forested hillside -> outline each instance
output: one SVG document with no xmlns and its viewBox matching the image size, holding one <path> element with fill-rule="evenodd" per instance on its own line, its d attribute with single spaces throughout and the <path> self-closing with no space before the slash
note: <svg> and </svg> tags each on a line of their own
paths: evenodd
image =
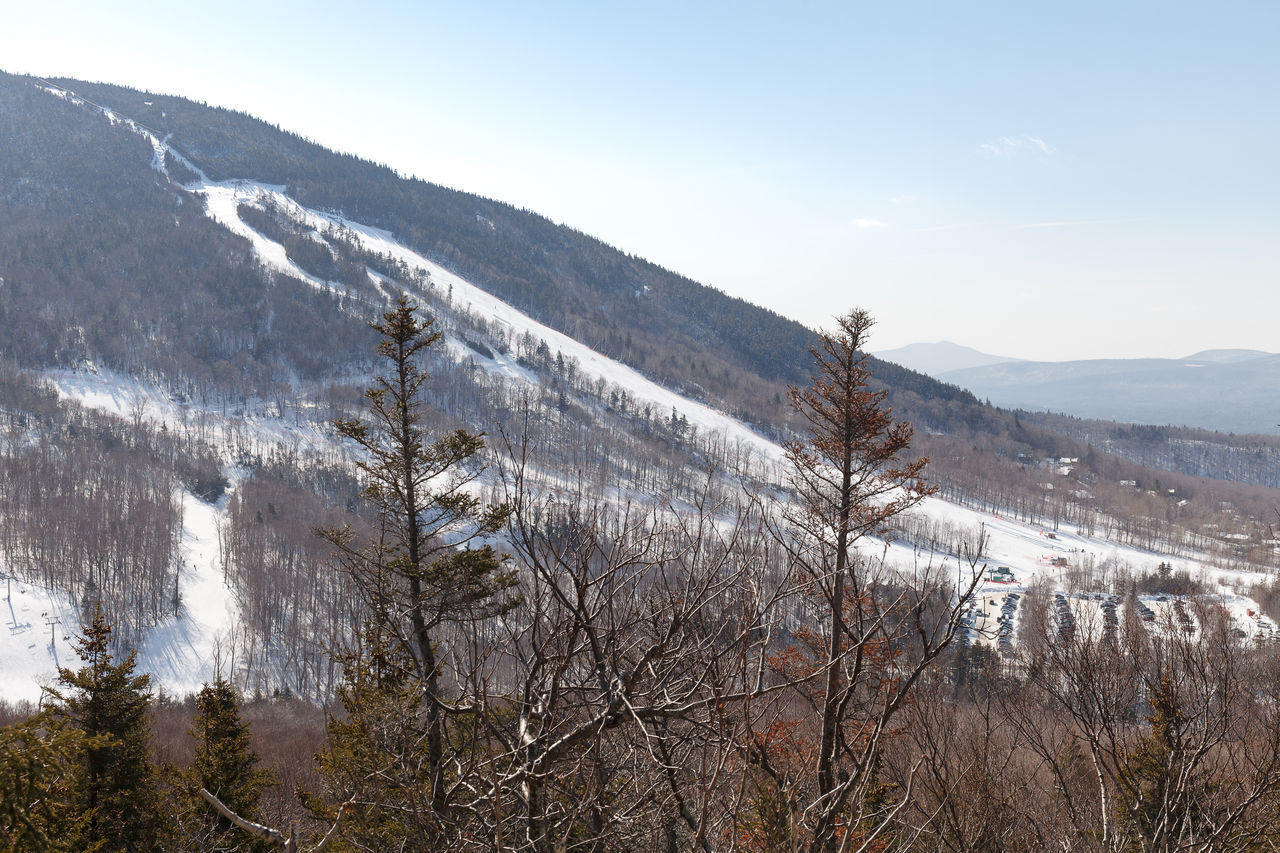
<svg viewBox="0 0 1280 853">
<path fill-rule="evenodd" d="M 399 176 L 390 169 L 349 155 L 337 154 L 249 116 L 176 98 L 110 86 L 61 79 L 58 84 L 153 129 L 214 180 L 247 179 L 285 186 L 287 194 L 306 206 L 340 212 L 349 218 L 394 232 L 402 241 L 547 324 L 693 397 L 717 402 L 755 423 L 778 424 L 787 417 L 781 394 L 785 384 L 804 380 L 808 373 L 813 332 L 795 322 L 610 247 L 586 235 L 533 213 L 470 194 Z M 944 404 L 967 410 L 979 408 L 972 395 L 886 363 L 877 372 L 891 389 L 916 392 L 898 405 L 931 414 Z M 28 80 L 8 77 L 7 86 L 24 92 L 28 109 L 48 109 Z M 138 155 L 127 167 L 139 182 L 155 184 L 156 177 L 142 173 L 149 151 L 135 138 Z M 871 302 L 875 286 L 868 282 L 861 297 L 855 282 L 851 299 Z M 955 415 L 936 411 L 941 421 Z M 120 127 L 121 144 L 130 135 Z"/>
<path fill-rule="evenodd" d="M 435 359 L 433 385 L 444 393 L 437 422 L 488 425 L 508 422 L 524 392 L 489 373 L 496 357 L 538 378 L 542 402 L 557 411 L 556 425 L 545 441 L 565 456 L 557 462 L 605 484 L 681 483 L 680 466 L 725 460 L 726 453 L 671 412 L 647 405 L 531 336 L 521 336 L 452 300 L 452 288 L 434 288 L 422 270 L 370 247 L 341 222 L 378 227 L 541 320 L 693 398 L 714 402 L 772 437 L 783 438 L 798 426 L 786 402 L 786 386 L 808 375 L 813 333 L 800 325 L 618 251 L 528 211 L 397 175 L 385 167 L 325 149 L 248 116 L 182 99 L 75 81 L 52 83 L 7 75 L 0 77 L 1 119 L 10 154 L 0 166 L 0 277 L 0 352 L 23 367 L 105 368 L 155 381 L 178 401 L 233 413 L 268 409 L 280 417 L 343 413 L 352 405 L 351 383 L 366 373 L 373 340 L 367 326 L 395 287 L 424 288 L 438 323 L 466 358 Z M 874 361 L 873 382 L 887 389 L 893 411 L 915 424 L 932 459 L 934 476 L 956 500 L 1016 508 L 1032 519 L 1089 522 L 1100 513 L 1141 541 L 1182 540 L 1178 530 L 1211 531 L 1226 501 L 1248 521 L 1251 540 L 1265 540 L 1268 497 L 1224 483 L 1210 484 L 1122 464 L 1108 450 L 1187 474 L 1233 480 L 1238 464 L 1179 465 L 1169 454 L 1139 456 L 1130 444 L 1104 441 L 1058 420 L 1016 415 L 980 404 L 971 394 L 895 365 Z M 205 210 L 210 201 L 191 188 L 230 178 L 255 180 L 284 191 L 244 196 L 231 214 L 249 231 L 229 229 Z M 278 246 L 285 267 L 266 264 L 255 238 Z M 290 204 L 346 216 L 323 226 Z M 1051 461 L 1075 459 L 1064 476 Z M 1138 512 L 1131 489 L 1143 496 Z"/>
<path fill-rule="evenodd" d="M 210 221 L 198 204 L 150 166 L 154 152 L 146 140 L 121 123 L 111 123 L 18 77 L 0 77 L 0 135 L 7 143 L 0 166 L 0 353 L 21 365 L 36 368 L 94 363 L 128 372 L 154 376 L 175 389 L 229 399 L 265 395 L 273 385 L 334 375 L 367 355 L 372 339 L 361 315 L 335 309 L 335 299 L 288 279 L 276 280 L 254 260 L 246 243 Z"/>
<path fill-rule="evenodd" d="M 0 308 L 28 321 L 6 325 L 0 346 L 21 364 L 71 366 L 88 360 L 131 372 L 149 371 L 187 393 L 264 396 L 295 378 L 314 380 L 338 374 L 366 357 L 373 306 L 340 294 L 369 291 L 363 267 L 380 263 L 345 246 L 320 247 L 306 233 L 254 221 L 286 245 L 293 261 L 336 288 L 321 291 L 260 268 L 245 243 L 210 221 L 176 184 L 190 176 L 173 156 L 165 157 L 170 176 L 151 167 L 155 153 L 139 133 L 41 89 L 35 80 L 5 75 L 0 92 L 7 101 L 0 118 L 15 155 L 4 163 L 7 227 L 2 232 L 9 279 Z M 62 81 L 72 90 L 154 130 L 213 179 L 252 179 L 283 186 L 299 202 L 382 228 L 547 324 L 695 398 L 712 402 L 778 436 L 790 428 L 784 387 L 807 377 L 812 332 L 787 319 L 637 259 L 529 211 L 397 175 L 384 167 L 324 149 L 248 116 L 176 98 L 75 81 Z M 967 392 L 890 363 L 876 362 L 875 380 L 889 389 L 894 410 L 928 432 L 965 436 L 1009 431 L 1012 417 L 983 405 Z M 874 301 L 874 286 L 869 282 L 862 296 L 854 289 L 853 301 Z"/>
<path fill-rule="evenodd" d="M 1094 850 L 1253 849 L 1280 827 L 1280 727 L 1272 661 L 1280 635 L 1274 488 L 1226 479 L 1248 455 L 1275 449 L 1191 435 L 1213 449 L 1197 460 L 1172 454 L 1184 437 L 1002 411 L 918 373 L 864 358 L 875 311 L 851 311 L 817 333 L 533 214 L 334 153 L 243 114 L 113 86 L 0 75 L 0 480 L 0 560 L 10 617 L 0 650 L 0 701 L 0 721 L 0 850 L 296 850 L 290 824 L 317 849 L 782 851 L 1043 849 L 1066 842 Z M 875 307 L 873 285 L 852 298 Z"/>
<path fill-rule="evenodd" d="M 1280 488 L 1280 438 L 1269 435 L 1240 435 L 1183 427 L 1125 424 L 1044 413 L 1022 413 L 1022 419 L 1102 450 L 1128 458 L 1150 468 L 1175 471 L 1201 477 Z"/>
</svg>

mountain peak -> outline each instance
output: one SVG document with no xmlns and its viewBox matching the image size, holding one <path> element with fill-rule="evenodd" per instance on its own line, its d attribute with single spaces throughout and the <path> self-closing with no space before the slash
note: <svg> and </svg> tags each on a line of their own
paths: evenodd
<svg viewBox="0 0 1280 853">
<path fill-rule="evenodd" d="M 1267 357 L 1274 354 L 1259 350 L 1236 348 L 1220 348 L 1204 350 L 1188 356 L 1183 360 L 1226 364 L 1237 363 Z"/>
<path fill-rule="evenodd" d="M 916 371 L 935 377 L 947 371 L 994 365 L 1019 360 L 1011 358 L 989 354 L 973 348 L 948 341 L 939 341 L 931 343 L 914 343 L 899 348 L 872 353 L 879 359 L 895 363 Z"/>
</svg>

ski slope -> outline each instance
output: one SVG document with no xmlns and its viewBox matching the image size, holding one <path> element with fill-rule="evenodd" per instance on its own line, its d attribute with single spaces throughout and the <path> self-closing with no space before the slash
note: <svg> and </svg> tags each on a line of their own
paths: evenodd
<svg viewBox="0 0 1280 853">
<path fill-rule="evenodd" d="M 151 674 L 167 692 L 179 696 L 198 691 L 220 673 L 229 677 L 234 674 L 233 638 L 239 610 L 233 590 L 224 582 L 217 528 L 234 485 L 215 505 L 205 503 L 188 492 L 183 493 L 183 525 L 181 535 L 179 585 L 181 603 L 177 617 L 150 630 L 138 656 L 139 668 Z"/>
<path fill-rule="evenodd" d="M 42 685 L 51 685 L 56 678 L 58 666 L 77 668 L 80 662 L 71 639 L 79 621 L 79 612 L 67 595 L 13 578 L 5 571 L 6 579 L 0 582 L 0 590 L 6 597 L 0 604 L 0 612 L 5 620 L 0 638 L 0 698 L 10 702 L 26 701 L 38 703 L 42 694 Z"/>
<path fill-rule="evenodd" d="M 281 187 L 249 181 L 227 181 L 188 186 L 189 190 L 206 197 L 206 209 L 210 217 L 239 235 L 248 237 L 260 260 L 271 269 L 318 287 L 330 286 L 300 269 L 288 259 L 283 246 L 258 233 L 241 220 L 237 210 L 239 203 L 271 204 L 320 233 L 338 230 L 355 237 L 362 248 L 398 260 L 412 269 L 426 273 L 435 289 L 450 293 L 452 306 L 480 317 L 505 329 L 512 337 L 526 334 L 547 344 L 548 348 L 578 362 L 579 369 L 587 375 L 626 390 L 633 398 L 651 403 L 660 411 L 675 409 L 703 433 L 719 433 L 752 449 L 766 460 L 781 461 L 782 448 L 725 413 L 683 396 L 651 380 L 631 368 L 538 321 L 398 241 L 390 232 L 333 214 L 305 208 L 284 193 Z M 497 369 L 509 378 L 533 381 L 533 376 L 498 357 L 485 367 Z"/>
<path fill-rule="evenodd" d="M 137 671 L 151 674 L 154 684 L 169 694 L 180 696 L 197 691 L 219 673 L 230 676 L 234 662 L 232 639 L 239 612 L 234 592 L 224 583 L 218 545 L 217 524 L 226 505 L 227 494 L 214 506 L 184 492 L 182 496 L 183 519 L 180 546 L 181 569 L 179 575 L 180 606 L 178 615 L 149 630 L 137 656 Z M 59 666 L 77 669 L 81 664 L 73 644 L 79 632 L 81 613 L 65 593 L 10 579 L 0 611 L 7 618 L 0 639 L 0 700 L 39 702 L 43 687 L 54 684 Z"/>
<path fill-rule="evenodd" d="M 775 474 L 786 459 L 782 448 L 725 413 L 669 390 L 630 368 L 541 323 L 401 243 L 394 234 L 334 214 L 305 208 L 286 195 L 282 187 L 251 181 L 211 181 L 163 140 L 143 127 L 104 110 L 107 120 L 122 122 L 149 139 L 153 147 L 152 167 L 162 173 L 170 153 L 199 177 L 181 189 L 201 198 L 210 218 L 247 240 L 264 266 L 317 288 L 333 287 L 292 264 L 282 246 L 251 228 L 238 216 L 240 204 L 272 204 L 321 234 L 341 231 L 368 250 L 391 257 L 427 274 L 434 289 L 450 292 L 452 305 L 506 329 L 513 336 L 528 335 L 578 363 L 580 370 L 664 411 L 675 409 L 703 434 L 717 433 L 752 450 L 765 468 Z M 139 668 L 152 674 L 161 688 L 176 695 L 194 691 L 221 671 L 231 675 L 235 665 L 234 635 L 239 613 L 234 592 L 223 582 L 216 528 L 227 501 L 212 506 L 184 493 L 180 585 L 182 605 L 179 614 L 150 630 L 139 652 Z M 983 584 L 983 592 L 995 606 L 996 595 L 1026 589 L 1039 579 L 1057 585 L 1064 570 L 1053 559 L 1066 559 L 1069 569 L 1084 562 L 1145 572 L 1166 561 L 1221 586 L 1224 606 L 1245 615 L 1253 602 L 1231 592 L 1206 557 L 1179 558 L 1117 544 L 1063 525 L 1051 539 L 1042 528 L 929 497 L 914 512 L 974 535 L 982 529 L 987 545 L 982 564 L 1010 567 L 1017 581 L 1012 585 Z M 49 372 L 61 397 L 124 417 L 139 417 L 180 430 L 198 424 L 204 435 L 226 446 L 246 440 L 262 448 L 282 443 L 324 451 L 336 449 L 331 436 L 315 423 L 256 415 L 228 416 L 190 404 L 179 404 L 160 389 L 131 377 L 93 370 Z M 0 699 L 38 699 L 41 684 L 51 681 L 59 665 L 78 665 L 69 638 L 78 615 L 67 596 L 17 581 L 5 602 L 6 630 L 0 637 Z M 880 554 L 904 571 L 928 562 L 952 564 L 960 580 L 967 567 L 943 553 L 924 553 L 898 543 L 870 539 L 861 544 L 870 556 Z M 493 359 L 481 359 L 483 368 L 514 383 L 535 383 L 537 377 L 498 353 Z M 457 357 L 476 357 L 455 341 L 450 346 Z M 386 292 L 377 274 L 369 275 Z"/>
</svg>

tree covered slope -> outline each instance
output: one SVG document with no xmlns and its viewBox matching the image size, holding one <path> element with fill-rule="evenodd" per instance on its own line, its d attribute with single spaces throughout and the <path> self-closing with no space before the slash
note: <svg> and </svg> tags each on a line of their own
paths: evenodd
<svg viewBox="0 0 1280 853">
<path fill-rule="evenodd" d="M 785 386 L 807 378 L 813 332 L 803 325 L 652 264 L 527 210 L 399 175 L 387 167 L 328 150 L 249 116 L 179 98 L 72 80 L 48 81 L 113 113 L 110 123 L 96 110 L 50 93 L 34 78 L 0 75 L 0 128 L 12 153 L 0 171 L 0 215 L 7 226 L 0 237 L 13 285 L 3 300 L 13 312 L 27 312 L 38 298 L 45 315 L 0 342 L 2 350 L 29 363 L 69 364 L 86 358 L 137 371 L 138 349 L 176 350 L 179 366 L 149 359 L 146 368 L 165 374 L 231 372 L 260 385 L 330 372 L 368 351 L 361 312 L 338 313 L 325 295 L 261 274 L 242 242 L 207 220 L 177 185 L 194 175 L 181 163 L 165 157 L 168 174 L 155 167 L 153 149 L 126 119 L 162 138 L 211 180 L 248 179 L 279 186 L 298 203 L 390 231 L 403 243 L 472 281 L 527 314 L 685 394 L 722 406 L 749 421 L 779 427 L 786 423 Z M 876 375 L 896 391 L 894 403 L 904 415 L 942 423 L 958 405 L 972 422 L 978 401 L 966 392 L 889 364 L 880 364 Z M 281 329 L 271 321 L 286 314 L 299 320 Z M 875 302 L 870 285 L 860 302 Z"/>
</svg>

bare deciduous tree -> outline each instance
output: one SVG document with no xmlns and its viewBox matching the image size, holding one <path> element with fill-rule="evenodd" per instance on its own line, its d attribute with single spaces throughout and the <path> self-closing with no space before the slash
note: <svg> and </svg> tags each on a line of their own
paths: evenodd
<svg viewBox="0 0 1280 853">
<path fill-rule="evenodd" d="M 718 849 L 731 835 L 740 791 L 732 778 L 742 769 L 746 733 L 774 711 L 771 701 L 785 686 L 768 668 L 767 657 L 787 590 L 782 562 L 754 500 L 726 506 L 710 499 L 711 485 L 689 506 L 618 506 L 580 492 L 545 496 L 527 479 L 533 466 L 525 447 L 513 445 L 505 481 L 513 511 L 509 534 L 522 570 L 521 605 L 502 617 L 496 641 L 477 638 L 471 666 L 457 670 L 472 682 L 457 691 L 473 697 L 487 750 L 454 768 L 459 787 L 472 791 L 471 812 L 486 836 L 516 850 L 560 850 L 570 840 L 586 849 Z"/>
</svg>

